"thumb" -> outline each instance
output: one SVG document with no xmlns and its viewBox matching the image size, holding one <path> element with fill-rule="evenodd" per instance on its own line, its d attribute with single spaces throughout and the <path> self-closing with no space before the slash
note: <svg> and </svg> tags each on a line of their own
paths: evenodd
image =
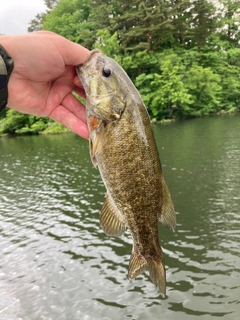
<svg viewBox="0 0 240 320">
<path fill-rule="evenodd" d="M 50 43 L 55 45 L 62 57 L 64 62 L 65 62 L 65 65 L 72 65 L 74 66 L 80 64 L 84 62 L 89 53 L 88 49 L 82 46 L 67 39 L 66 38 L 55 33 L 50 31 L 41 31 L 43 30 L 35 32 L 29 34 L 29 35 L 34 37 L 36 36 L 41 37 L 46 40 Z"/>
<path fill-rule="evenodd" d="M 74 65 L 74 66 L 82 63 L 85 61 L 89 53 L 89 50 L 86 48 L 63 37 L 61 37 L 61 41 L 59 41 L 58 46 L 59 50 L 61 53 L 65 63 L 65 65 Z"/>
</svg>

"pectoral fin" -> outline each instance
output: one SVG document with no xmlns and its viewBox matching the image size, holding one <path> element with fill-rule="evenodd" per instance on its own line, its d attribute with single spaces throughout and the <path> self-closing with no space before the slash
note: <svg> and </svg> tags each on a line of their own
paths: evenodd
<svg viewBox="0 0 240 320">
<path fill-rule="evenodd" d="M 101 120 L 91 115 L 89 118 L 88 122 L 89 126 L 90 136 L 89 144 L 90 154 L 92 162 L 95 167 L 97 166 L 97 154 L 101 152 L 102 148 L 102 144 L 104 137 L 103 138 L 104 132 L 104 126 Z"/>
<path fill-rule="evenodd" d="M 162 196 L 162 210 L 158 215 L 159 220 L 167 227 L 173 231 L 175 231 L 176 223 L 176 217 L 173 203 L 164 177 L 163 175 L 162 180 L 162 191 L 163 189 Z"/>
<path fill-rule="evenodd" d="M 101 224 L 104 231 L 107 235 L 112 236 L 120 236 L 125 232 L 126 226 L 125 220 L 124 217 L 116 206 L 111 198 L 107 193 L 106 198 L 106 199 L 101 212 L 100 219 Z"/>
<path fill-rule="evenodd" d="M 99 137 L 94 138 L 96 139 L 90 139 L 89 142 L 89 146 L 91 159 L 94 166 L 95 167 L 97 166 L 97 162 L 96 157 L 97 153 L 101 151 L 101 139 L 100 141 Z"/>
</svg>

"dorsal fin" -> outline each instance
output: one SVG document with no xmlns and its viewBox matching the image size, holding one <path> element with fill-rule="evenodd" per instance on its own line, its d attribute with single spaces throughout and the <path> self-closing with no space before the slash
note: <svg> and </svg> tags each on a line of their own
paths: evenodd
<svg viewBox="0 0 240 320">
<path fill-rule="evenodd" d="M 164 176 L 162 176 L 162 200 L 161 198 L 162 204 L 162 210 L 158 215 L 159 220 L 167 227 L 173 231 L 175 231 L 176 225 L 176 217 L 174 207 L 169 190 L 168 189 Z"/>
</svg>

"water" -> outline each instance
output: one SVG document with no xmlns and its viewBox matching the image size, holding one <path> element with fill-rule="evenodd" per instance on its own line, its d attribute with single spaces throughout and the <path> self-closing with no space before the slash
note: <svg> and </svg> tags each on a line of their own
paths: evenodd
<svg viewBox="0 0 240 320">
<path fill-rule="evenodd" d="M 127 271 L 132 242 L 128 232 L 121 238 L 106 237 L 99 225 L 99 214 L 104 198 L 105 190 L 97 169 L 93 168 L 89 155 L 87 142 L 73 134 L 8 138 L 0 138 L 0 319 L 13 320 L 45 320 L 131 319 L 198 320 L 215 319 L 234 320 L 240 317 L 240 159 L 240 114 L 229 116 L 222 116 L 154 126 L 154 130 L 166 178 L 171 191 L 177 213 L 177 232 L 173 233 L 160 225 L 160 237 L 165 256 L 167 275 L 167 298 L 163 300 L 146 274 L 140 276 L 130 284 L 127 278 Z"/>
</svg>

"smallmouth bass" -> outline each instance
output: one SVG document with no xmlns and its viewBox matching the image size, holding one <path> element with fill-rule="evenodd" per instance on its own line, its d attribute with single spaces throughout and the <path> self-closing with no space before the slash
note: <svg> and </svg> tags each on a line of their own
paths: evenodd
<svg viewBox="0 0 240 320">
<path fill-rule="evenodd" d="M 86 93 L 86 103 L 87 119 L 90 137 L 90 153 L 93 164 L 98 167 L 107 191 L 105 201 L 100 216 L 101 225 L 105 233 L 110 236 L 121 236 L 128 227 L 133 239 L 133 249 L 129 264 L 128 277 L 130 281 L 145 271 L 149 271 L 150 277 L 164 298 L 166 294 L 166 278 L 163 252 L 159 243 L 158 228 L 158 220 L 174 231 L 176 224 L 176 220 L 174 208 L 171 198 L 163 173 L 148 113 L 140 95 L 126 73 L 116 61 L 106 56 L 98 49 L 92 50 L 84 63 L 76 67 L 77 72 Z"/>
</svg>

